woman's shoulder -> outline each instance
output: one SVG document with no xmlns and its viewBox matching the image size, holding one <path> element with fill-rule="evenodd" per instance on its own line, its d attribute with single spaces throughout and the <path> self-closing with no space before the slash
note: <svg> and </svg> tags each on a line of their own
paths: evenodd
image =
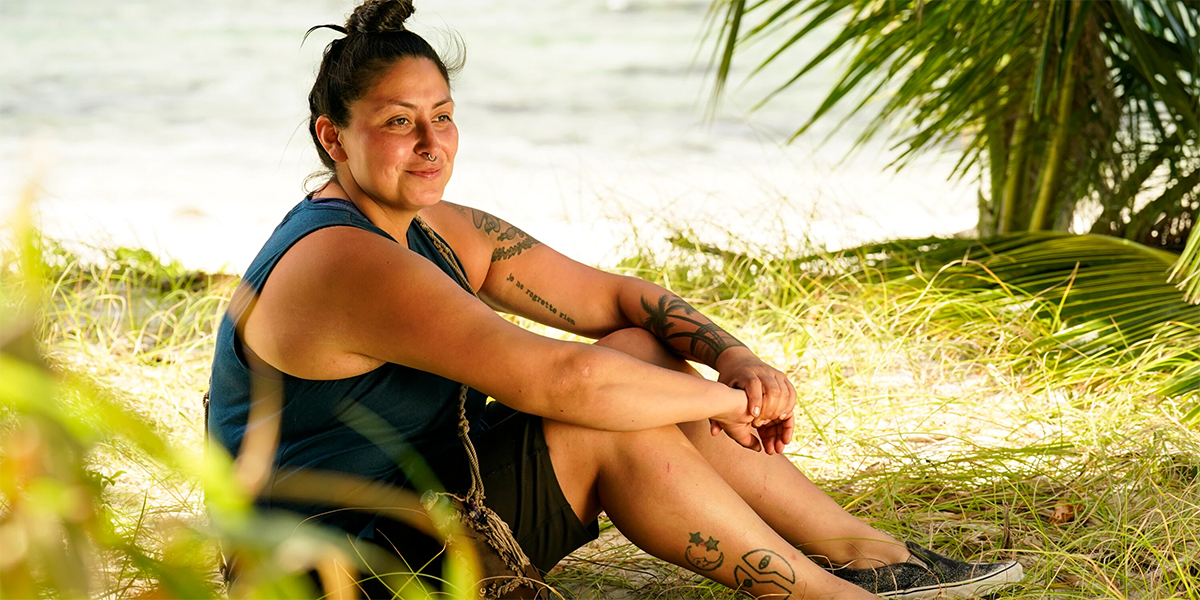
<svg viewBox="0 0 1200 600">
<path fill-rule="evenodd" d="M 511 225 L 485 211 L 472 207 L 443 200 L 437 204 L 422 211 L 421 216 L 447 243 L 454 251 L 462 263 L 468 277 L 477 290 L 487 273 L 498 236 Z"/>
<path fill-rule="evenodd" d="M 472 207 L 443 200 L 437 204 L 422 211 L 422 216 L 429 223 L 436 228 L 440 226 L 449 232 L 470 236 L 475 240 L 489 246 L 494 240 L 496 234 L 505 223 L 488 212 Z"/>
</svg>

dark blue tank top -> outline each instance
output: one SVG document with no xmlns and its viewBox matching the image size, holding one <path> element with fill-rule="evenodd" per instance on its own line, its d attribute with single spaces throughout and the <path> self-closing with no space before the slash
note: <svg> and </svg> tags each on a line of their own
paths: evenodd
<svg viewBox="0 0 1200 600">
<path fill-rule="evenodd" d="M 282 384 L 283 394 L 280 437 L 274 467 L 292 467 L 339 471 L 399 485 L 410 485 L 407 474 L 423 471 L 422 463 L 432 463 L 440 470 L 446 461 L 457 462 L 462 454 L 457 432 L 460 384 L 434 374 L 390 362 L 365 374 L 340 380 L 307 380 L 279 373 L 273 376 Z M 210 389 L 209 434 L 236 457 L 246 429 L 251 400 L 251 378 L 265 375 L 251 373 L 235 327 L 247 307 L 232 305 L 219 326 Z M 281 257 L 302 237 L 326 227 L 351 226 L 396 240 L 372 223 L 351 203 L 340 199 L 304 199 L 285 216 L 246 271 L 242 284 L 259 293 Z M 414 222 L 407 232 L 408 249 L 429 259 L 456 282 L 451 266 L 436 249 L 428 235 Z M 481 418 L 486 398 L 481 392 L 469 390 L 467 412 L 473 435 L 485 430 Z M 421 478 L 414 475 L 411 483 L 422 484 Z"/>
</svg>

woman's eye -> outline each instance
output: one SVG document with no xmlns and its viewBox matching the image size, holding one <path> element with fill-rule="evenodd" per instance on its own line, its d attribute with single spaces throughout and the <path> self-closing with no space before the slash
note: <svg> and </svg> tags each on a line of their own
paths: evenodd
<svg viewBox="0 0 1200 600">
<path fill-rule="evenodd" d="M 399 117 L 389 121 L 389 124 L 400 125 L 405 125 L 409 123 L 409 120 L 405 117 Z"/>
<path fill-rule="evenodd" d="M 451 120 L 450 116 L 448 115 L 441 115 L 435 118 L 435 120 L 439 122 L 450 122 Z"/>
</svg>

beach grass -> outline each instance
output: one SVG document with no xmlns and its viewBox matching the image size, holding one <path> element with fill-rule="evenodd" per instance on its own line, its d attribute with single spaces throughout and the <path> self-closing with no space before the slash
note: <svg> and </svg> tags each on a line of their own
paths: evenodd
<svg viewBox="0 0 1200 600">
<path fill-rule="evenodd" d="M 997 300 L 991 305 L 958 289 L 863 279 L 835 260 L 799 264 L 778 257 L 805 255 L 813 248 L 753 249 L 737 255 L 695 251 L 699 241 L 682 234 L 668 250 L 634 247 L 618 269 L 662 283 L 681 295 L 790 375 L 799 393 L 797 435 L 787 451 L 792 461 L 851 511 L 892 534 L 959 558 L 1020 561 L 1026 567 L 1026 581 L 1000 594 L 1004 598 L 1200 598 L 1200 423 L 1194 416 L 1197 394 L 1160 394 L 1171 373 L 1149 367 L 1153 358 L 1143 355 L 1068 363 L 1059 355 L 1034 350 L 1057 326 L 1041 314 Z M 54 242 L 38 238 L 47 285 L 35 293 L 22 280 L 19 256 L 7 251 L 2 264 L 6 329 L 24 319 L 42 360 L 58 380 L 74 381 L 62 395 L 69 426 L 100 405 L 79 400 L 81 388 L 147 429 L 130 437 L 113 427 L 67 428 L 62 439 L 74 439 L 85 471 L 77 483 L 37 492 L 59 503 L 78 484 L 93 490 L 113 543 L 94 543 L 86 566 L 59 577 L 27 536 L 42 530 L 22 529 L 25 566 L 34 566 L 26 589 L 48 595 L 132 598 L 163 587 L 164 573 L 183 573 L 205 582 L 208 596 L 223 594 L 213 560 L 219 528 L 207 520 L 196 461 L 164 460 L 144 437 L 155 436 L 180 456 L 198 456 L 204 452 L 201 408 L 217 324 L 237 281 L 233 276 L 191 272 L 134 249 L 109 250 L 90 261 Z M 605 521 L 601 539 L 566 558 L 546 579 L 565 598 L 734 598 L 734 592 L 639 552 Z M 10 475 L 40 447 L 29 432 L 48 431 L 46 421 L 30 430 L 31 408 L 8 402 L 0 412 L 7 482 L 0 490 L 0 544 L 12 544 L 31 502 Z M 19 597 L 22 589 L 9 580 L 0 596 Z M 5 353 L 19 355 L 18 348 L 5 333 Z M 549 335 L 566 335 L 529 323 L 521 323 Z M 53 475 L 53 461 L 42 456 L 43 470 Z M 18 563 L 0 557 L 0 573 Z M 71 589 L 71 576 L 87 579 Z"/>
</svg>

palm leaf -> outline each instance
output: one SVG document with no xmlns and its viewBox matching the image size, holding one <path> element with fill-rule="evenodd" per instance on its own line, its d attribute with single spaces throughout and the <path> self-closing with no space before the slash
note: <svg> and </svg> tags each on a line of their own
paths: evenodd
<svg viewBox="0 0 1200 600">
<path fill-rule="evenodd" d="M 955 290 L 982 305 L 1025 311 L 1046 327 L 1048 334 L 1029 343 L 1029 353 L 1054 356 L 1064 368 L 1077 368 L 1092 361 L 1137 363 L 1149 369 L 1171 373 L 1160 393 L 1175 396 L 1200 392 L 1200 307 L 1187 302 L 1167 277 L 1177 256 L 1167 252 L 1109 236 L 1041 232 L 1012 234 L 988 240 L 926 238 L 867 245 L 826 256 L 809 256 L 794 260 L 794 267 L 809 270 L 822 263 L 840 265 L 862 281 L 884 281 L 920 289 Z"/>
<path fill-rule="evenodd" d="M 1178 287 L 1184 291 L 1186 299 L 1193 303 L 1200 303 L 1200 232 L 1200 228 L 1193 227 L 1184 251 L 1172 267 L 1169 278 L 1170 282 L 1178 280 Z"/>
</svg>

